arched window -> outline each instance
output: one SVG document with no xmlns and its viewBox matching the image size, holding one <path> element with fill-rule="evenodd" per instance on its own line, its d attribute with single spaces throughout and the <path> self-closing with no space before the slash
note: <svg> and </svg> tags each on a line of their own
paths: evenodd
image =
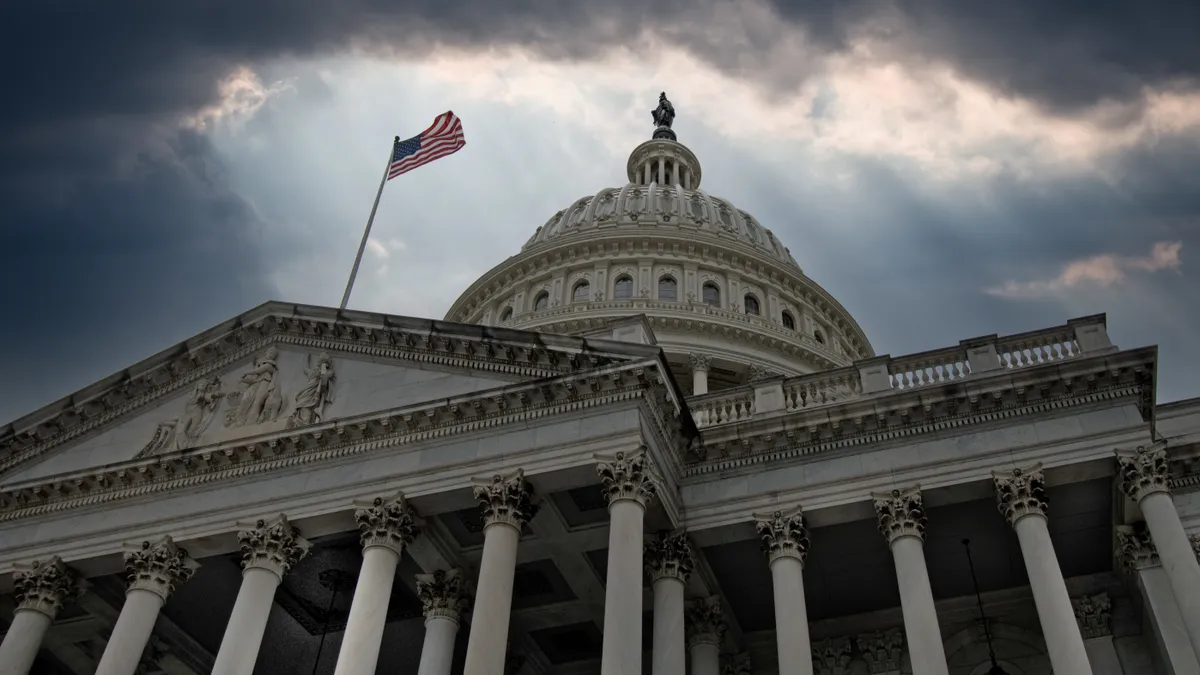
<svg viewBox="0 0 1200 675">
<path fill-rule="evenodd" d="M 541 311 L 547 309 L 549 304 L 549 293 L 544 291 L 535 296 L 533 309 L 536 311 Z"/>
<path fill-rule="evenodd" d="M 614 289 L 613 298 L 619 300 L 629 299 L 633 297 L 633 281 L 631 277 L 622 274 L 614 283 Z"/>
<path fill-rule="evenodd" d="M 791 330 L 796 330 L 796 323 L 794 318 L 790 312 L 784 311 L 782 314 L 782 323 L 785 328 Z"/>
<path fill-rule="evenodd" d="M 710 306 L 719 307 L 721 303 L 720 298 L 720 290 L 717 285 L 709 281 L 702 286 L 702 302 Z"/>
<path fill-rule="evenodd" d="M 672 276 L 664 276 L 658 280 L 658 299 L 666 301 L 677 301 L 677 281 Z"/>
<path fill-rule="evenodd" d="M 589 282 L 585 280 L 579 282 L 573 287 L 572 298 L 574 302 L 585 302 L 589 300 L 590 288 Z"/>
<path fill-rule="evenodd" d="M 504 309 L 500 317 L 500 322 L 505 322 L 511 319 L 513 315 L 513 310 L 511 306 Z"/>
<path fill-rule="evenodd" d="M 814 331 L 814 338 L 817 342 L 821 344 L 825 344 L 825 339 L 821 331 L 818 329 Z"/>
<path fill-rule="evenodd" d="M 745 313 L 749 315 L 760 315 L 760 308 L 758 300 L 752 295 L 748 294 L 744 296 L 744 303 Z"/>
</svg>

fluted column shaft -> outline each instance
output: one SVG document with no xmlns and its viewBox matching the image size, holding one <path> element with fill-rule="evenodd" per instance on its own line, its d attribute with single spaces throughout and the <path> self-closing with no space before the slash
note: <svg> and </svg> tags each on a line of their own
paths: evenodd
<svg viewBox="0 0 1200 675">
<path fill-rule="evenodd" d="M 129 574 L 129 586 L 123 606 L 96 670 L 96 675 L 133 675 L 140 661 L 161 608 L 175 587 L 191 578 L 198 565 L 167 536 L 157 543 L 144 542 L 140 549 L 125 553 L 126 568 Z"/>
<path fill-rule="evenodd" d="M 1092 675 L 1089 660 L 1048 530 L 1043 477 L 1039 465 L 1029 470 L 1014 470 L 1010 476 L 994 476 L 999 508 L 1015 531 L 1019 542 L 1050 660 L 1056 675 Z"/>
<path fill-rule="evenodd" d="M 609 505 L 610 522 L 601 670 L 602 675 L 642 675 L 642 633 L 643 524 L 646 505 L 655 493 L 650 474 L 649 460 L 643 450 L 632 453 L 618 453 L 611 460 L 600 462 L 597 467 Z"/>
<path fill-rule="evenodd" d="M 812 656 L 803 581 L 803 568 L 808 546 L 807 532 L 803 522 L 801 509 L 797 508 L 789 512 L 776 511 L 772 514 L 755 516 L 757 528 L 767 552 L 772 578 L 779 670 L 779 675 L 813 675 Z"/>
<path fill-rule="evenodd" d="M 1183 527 L 1168 489 L 1169 471 L 1165 447 L 1146 448 L 1142 445 L 1133 455 L 1118 453 L 1118 463 L 1121 474 L 1121 487 L 1138 505 L 1144 517 L 1163 569 L 1174 593 L 1179 611 L 1194 651 L 1200 656 L 1200 563 Z"/>
<path fill-rule="evenodd" d="M 63 564 L 60 558 L 55 557 L 46 563 L 35 562 L 31 565 L 18 565 L 14 575 L 14 587 L 17 604 L 13 619 L 0 646 L 0 675 L 25 675 L 31 668 L 46 634 L 55 617 L 66 601 L 74 599 L 79 594 L 80 584 L 78 576 Z"/>
<path fill-rule="evenodd" d="M 923 497 L 916 487 L 873 496 L 881 531 L 887 539 L 894 558 L 907 643 L 913 672 L 930 675 L 948 675 L 948 668 L 923 549 L 926 520 L 923 507 Z"/>
<path fill-rule="evenodd" d="M 364 549 L 363 558 L 334 675 L 373 675 L 376 671 L 396 570 L 404 546 L 411 542 L 418 532 L 413 513 L 401 495 L 386 501 L 378 497 L 370 507 L 357 509 L 355 515 L 361 534 L 360 539 Z"/>
<path fill-rule="evenodd" d="M 240 531 L 238 535 L 242 551 L 242 582 L 213 667 L 212 675 L 252 675 L 270 614 L 275 592 L 285 574 L 293 564 L 306 555 L 311 546 L 287 520 L 284 515 L 269 522 L 261 519 L 254 528 Z"/>
<path fill-rule="evenodd" d="M 520 470 L 509 476 L 494 476 L 490 483 L 475 485 L 475 497 L 481 501 L 483 510 L 484 542 L 473 615 L 480 620 L 472 621 L 463 675 L 504 675 L 514 578 L 521 529 L 536 511 L 532 503 L 532 491 Z"/>
<path fill-rule="evenodd" d="M 425 617 L 425 635 L 417 675 L 449 675 L 453 661 L 455 641 L 459 626 L 459 617 L 468 605 L 465 583 L 461 569 L 455 568 L 450 570 L 437 570 L 431 575 L 417 575 L 417 592 L 423 604 L 423 613 Z"/>
</svg>

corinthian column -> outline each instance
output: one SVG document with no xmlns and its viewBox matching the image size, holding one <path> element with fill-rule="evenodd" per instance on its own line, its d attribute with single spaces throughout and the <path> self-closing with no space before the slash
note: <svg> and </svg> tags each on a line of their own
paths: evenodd
<svg viewBox="0 0 1200 675">
<path fill-rule="evenodd" d="M 1194 551 L 1182 525 L 1168 488 L 1169 472 L 1165 444 L 1151 449 L 1140 445 L 1134 454 L 1119 453 L 1117 458 L 1120 471 L 1122 490 L 1137 503 L 1145 519 L 1163 568 L 1172 588 L 1193 649 L 1200 655 L 1200 568 Z"/>
<path fill-rule="evenodd" d="M 610 522 L 601 675 L 641 675 L 642 631 L 643 522 L 646 506 L 656 493 L 649 459 L 643 449 L 633 453 L 617 453 L 611 460 L 598 463 L 597 468 L 609 506 Z"/>
<path fill-rule="evenodd" d="M 715 596 L 692 602 L 687 609 L 687 622 L 690 635 L 688 642 L 692 666 L 691 675 L 721 675 L 720 662 L 720 647 L 726 628 L 723 614 L 719 598 Z"/>
<path fill-rule="evenodd" d="M 1052 667 L 1056 675 L 1091 675 L 1088 658 L 1048 530 L 1046 514 L 1048 507 L 1045 497 L 1044 480 L 1039 464 L 1027 470 L 1015 469 L 1008 475 L 993 474 L 999 510 L 1014 529 L 1017 535 Z"/>
<path fill-rule="evenodd" d="M 895 563 L 905 629 L 913 672 L 931 675 L 947 675 L 948 669 L 923 549 L 923 544 L 926 525 L 922 496 L 917 486 L 903 490 L 893 490 L 890 494 L 874 495 L 874 504 L 878 518 L 880 531 L 888 541 Z"/>
<path fill-rule="evenodd" d="M 125 601 L 96 671 L 96 675 L 133 675 L 140 661 L 161 608 L 175 587 L 190 579 L 199 565 L 188 556 L 186 551 L 176 546 L 168 535 L 156 543 L 144 542 L 138 550 L 126 552 L 125 559 L 128 581 L 128 587 Z"/>
<path fill-rule="evenodd" d="M 685 533 L 661 532 L 658 537 L 645 543 L 645 567 L 652 584 L 653 594 L 653 639 L 651 672 L 657 675 L 686 675 L 684 600 L 685 585 L 694 565 L 690 543 Z"/>
<path fill-rule="evenodd" d="M 484 542 L 473 615 L 479 618 L 471 624 L 464 670 L 464 675 L 504 675 L 504 668 L 518 544 L 522 527 L 536 514 L 532 487 L 525 481 L 522 470 L 507 476 L 495 475 L 490 482 L 474 485 L 474 496 L 481 502 Z"/>
<path fill-rule="evenodd" d="M 1116 527 L 1117 555 L 1125 571 L 1136 577 L 1147 619 L 1168 671 L 1177 675 L 1200 673 L 1200 663 L 1192 647 L 1174 594 L 1151 536 L 1143 522 L 1133 526 L 1120 526 Z"/>
<path fill-rule="evenodd" d="M 422 602 L 426 631 L 417 675 L 450 675 L 456 635 L 459 627 L 459 617 L 467 609 L 468 601 L 462 570 L 457 568 L 438 570 L 429 575 L 417 575 L 417 593 Z"/>
<path fill-rule="evenodd" d="M 14 574 L 14 584 L 16 607 L 13 620 L 0 645 L 0 673 L 7 675 L 25 675 L 31 668 L 47 630 L 64 604 L 78 596 L 82 589 L 82 580 L 56 556 L 45 563 L 34 562 L 29 565 L 18 565 Z"/>
<path fill-rule="evenodd" d="M 273 602 L 274 594 L 285 573 L 309 551 L 311 544 L 300 536 L 299 532 L 282 514 L 272 521 L 258 520 L 254 529 L 239 531 L 238 536 L 242 553 L 243 578 L 236 601 L 212 670 L 212 675 L 252 675 Z"/>
<path fill-rule="evenodd" d="M 361 533 L 360 538 L 364 550 L 363 559 L 334 675 L 373 675 L 376 670 L 396 569 L 404 547 L 418 534 L 414 513 L 400 494 L 388 501 L 376 497 L 371 507 L 356 510 L 355 517 Z"/>
<path fill-rule="evenodd" d="M 779 671 L 779 675 L 812 675 L 813 668 L 803 583 L 803 568 L 809 541 L 800 506 L 789 512 L 780 511 L 755 516 L 757 530 L 763 541 L 772 575 Z"/>
<path fill-rule="evenodd" d="M 693 377 L 693 394 L 698 396 L 708 393 L 708 374 L 711 363 L 711 357 L 706 355 L 694 354 L 689 354 L 689 364 Z"/>
</svg>

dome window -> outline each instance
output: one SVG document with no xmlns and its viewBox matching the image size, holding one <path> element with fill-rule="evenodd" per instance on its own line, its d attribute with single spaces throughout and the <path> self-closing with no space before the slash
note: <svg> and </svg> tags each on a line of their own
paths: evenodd
<svg viewBox="0 0 1200 675">
<path fill-rule="evenodd" d="M 504 308 L 500 318 L 500 322 L 504 322 L 508 321 L 512 318 L 513 314 L 513 310 L 511 306 Z"/>
<path fill-rule="evenodd" d="M 614 289 L 613 298 L 617 300 L 627 300 L 633 298 L 633 282 L 632 278 L 626 275 L 622 275 L 614 282 Z"/>
<path fill-rule="evenodd" d="M 549 293 L 544 291 L 535 296 L 533 308 L 534 311 L 542 311 L 548 308 L 549 302 Z"/>
<path fill-rule="evenodd" d="M 754 296 L 747 294 L 744 298 L 744 303 L 745 313 L 749 315 L 761 315 L 759 301 Z"/>
<path fill-rule="evenodd" d="M 677 301 L 677 283 L 676 279 L 670 276 L 664 276 L 658 280 L 658 299 L 666 301 Z"/>
<path fill-rule="evenodd" d="M 782 313 L 782 323 L 784 327 L 789 330 L 796 330 L 796 323 L 794 318 L 790 312 L 786 311 Z"/>
<path fill-rule="evenodd" d="M 573 302 L 585 302 L 589 300 L 590 294 L 590 285 L 588 281 L 580 281 L 573 287 L 572 296 Z"/>
<path fill-rule="evenodd" d="M 702 299 L 703 303 L 715 307 L 719 307 L 721 303 L 720 296 L 720 290 L 715 283 L 707 282 L 702 287 Z"/>
</svg>

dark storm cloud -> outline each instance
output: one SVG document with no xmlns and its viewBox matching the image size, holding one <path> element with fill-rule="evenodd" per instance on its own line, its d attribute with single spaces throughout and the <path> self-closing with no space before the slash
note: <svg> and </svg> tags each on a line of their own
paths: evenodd
<svg viewBox="0 0 1200 675">
<path fill-rule="evenodd" d="M 219 79 L 239 64 L 360 50 L 417 57 L 441 46 L 465 48 L 518 44 L 553 59 L 584 59 L 618 46 L 637 47 L 653 39 L 684 47 L 722 71 L 755 81 L 783 95 L 866 30 L 898 59 L 943 61 L 999 90 L 1026 96 L 1057 110 L 1077 110 L 1111 98 L 1136 111 L 1143 84 L 1186 83 L 1198 71 L 1195 3 L 1144 3 L 1122 10 L 1119 3 L 1047 3 L 1041 0 L 981 3 L 783 2 L 774 3 L 784 22 L 733 16 L 747 6 L 721 0 L 516 1 L 314 0 L 308 2 L 207 0 L 169 2 L 19 2 L 0 8 L 0 57 L 8 66 L 5 103 L 0 109 L 0 247 L 6 254 L 0 298 L 11 321 L 0 348 L 0 372 L 25 386 L 5 389 L 0 416 L 9 418 L 107 373 L 104 364 L 128 363 L 274 295 L 263 265 L 269 253 L 255 242 L 262 218 L 229 182 L 205 135 L 178 130 L 178 120 L 217 99 Z M 806 36 L 800 54 L 782 48 L 795 28 Z M 1191 156 L 1179 158 L 1181 171 L 1193 166 Z M 1186 195 L 1166 194 L 1187 209 Z"/>
</svg>

